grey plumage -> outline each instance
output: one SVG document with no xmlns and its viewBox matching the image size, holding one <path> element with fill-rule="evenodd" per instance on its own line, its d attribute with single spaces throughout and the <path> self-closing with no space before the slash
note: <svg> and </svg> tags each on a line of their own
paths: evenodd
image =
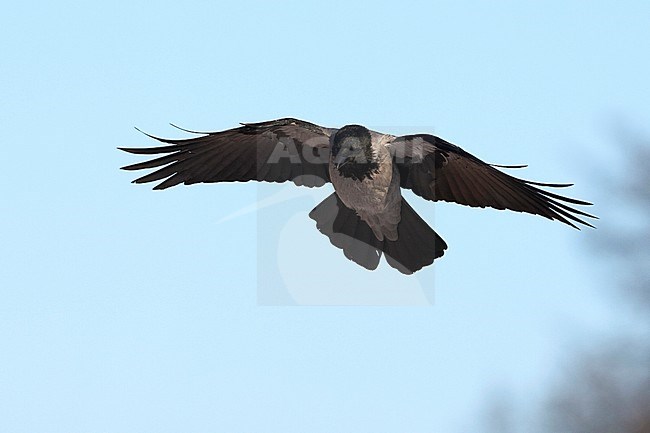
<svg viewBox="0 0 650 433">
<path fill-rule="evenodd" d="M 580 224 L 592 227 L 583 217 L 596 217 L 569 205 L 590 205 L 590 203 L 549 192 L 538 187 L 566 187 L 570 184 L 547 184 L 519 179 L 499 171 L 496 166 L 485 163 L 457 146 L 431 135 L 419 134 L 398 137 L 369 130 L 360 125 L 348 125 L 339 129 L 327 128 L 296 119 L 287 118 L 266 122 L 246 124 L 226 131 L 207 133 L 195 138 L 176 140 L 149 136 L 167 145 L 153 148 L 119 148 L 130 153 L 147 155 L 165 154 L 161 157 L 122 168 L 128 170 L 157 168 L 154 172 L 136 179 L 135 183 L 162 181 L 153 189 L 163 189 L 182 183 L 187 185 L 201 182 L 260 181 L 279 182 L 292 181 L 297 185 L 317 187 L 332 182 L 335 192 L 309 213 L 320 231 L 351 260 L 369 269 L 376 269 L 383 253 L 389 264 L 405 274 L 415 272 L 444 254 L 447 245 L 415 212 L 401 196 L 401 188 L 411 189 L 415 194 L 432 201 L 442 200 L 477 207 L 491 207 L 535 214 L 560 221 L 576 228 Z"/>
</svg>

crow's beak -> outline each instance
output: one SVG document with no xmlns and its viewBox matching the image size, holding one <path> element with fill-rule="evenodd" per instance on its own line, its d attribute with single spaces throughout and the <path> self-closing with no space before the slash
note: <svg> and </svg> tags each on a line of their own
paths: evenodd
<svg viewBox="0 0 650 433">
<path fill-rule="evenodd" d="M 337 169 L 344 165 L 347 161 L 347 155 L 345 155 L 341 152 L 334 157 L 333 163 Z"/>
</svg>

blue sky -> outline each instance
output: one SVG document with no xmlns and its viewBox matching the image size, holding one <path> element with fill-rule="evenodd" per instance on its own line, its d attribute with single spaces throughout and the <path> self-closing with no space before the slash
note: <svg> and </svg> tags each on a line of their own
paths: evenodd
<svg viewBox="0 0 650 433">
<path fill-rule="evenodd" d="M 619 324 L 600 288 L 608 267 L 588 252 L 593 230 L 575 231 L 559 223 L 525 215 L 426 202 L 407 195 L 411 204 L 451 245 L 444 259 L 408 279 L 385 267 L 372 274 L 351 264 L 318 233 L 306 215 L 315 203 L 308 194 L 222 222 L 231 214 L 282 191 L 282 185 L 227 184 L 180 187 L 158 193 L 129 183 L 134 175 L 117 169 L 137 159 L 114 148 L 153 144 L 132 126 L 163 136 L 183 136 L 167 122 L 198 130 L 224 130 L 241 122 L 294 116 L 332 127 L 354 122 L 391 133 L 432 132 L 493 163 L 531 165 L 518 175 L 540 181 L 575 182 L 570 195 L 596 201 L 593 212 L 605 215 L 608 200 L 599 193 L 594 166 L 617 151 L 615 128 L 620 119 L 647 132 L 650 117 L 649 5 L 643 2 L 458 2 L 285 2 L 181 2 L 25 2 L 5 5 L 0 20 L 0 140 L 4 148 L 0 240 L 0 430 L 16 432 L 269 432 L 474 432 L 487 395 L 504 389 L 516 398 L 534 399 L 542 393 L 550 371 L 585 333 L 605 333 Z M 277 303 L 293 305 L 314 303 L 389 304 L 393 306 L 315 307 L 264 306 L 272 282 L 262 270 L 292 269 L 317 263 L 319 290 L 331 288 L 331 296 L 287 289 Z M 381 283 L 381 300 L 367 289 Z"/>
</svg>

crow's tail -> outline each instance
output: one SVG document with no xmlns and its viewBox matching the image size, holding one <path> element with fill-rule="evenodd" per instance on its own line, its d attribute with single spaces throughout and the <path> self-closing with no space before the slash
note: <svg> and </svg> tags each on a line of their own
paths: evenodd
<svg viewBox="0 0 650 433">
<path fill-rule="evenodd" d="M 432 263 L 437 258 L 442 256 L 447 246 L 443 239 L 419 216 L 403 198 L 401 204 L 401 219 L 397 229 L 399 237 L 394 241 L 387 240 L 379 241 L 375 236 L 371 228 L 357 215 L 355 211 L 345 206 L 334 192 L 310 212 L 309 216 L 316 221 L 318 229 L 329 238 L 332 244 L 342 249 L 347 258 L 368 269 L 373 270 L 377 268 L 383 251 L 389 265 L 406 274 L 410 274 Z"/>
</svg>

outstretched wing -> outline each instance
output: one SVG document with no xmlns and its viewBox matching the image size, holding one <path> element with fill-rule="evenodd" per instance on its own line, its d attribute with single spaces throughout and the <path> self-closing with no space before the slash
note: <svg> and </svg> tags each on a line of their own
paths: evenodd
<svg viewBox="0 0 650 433">
<path fill-rule="evenodd" d="M 181 183 L 185 184 L 255 180 L 259 181 L 278 182 L 292 181 L 298 185 L 312 186 L 321 186 L 329 181 L 328 167 L 329 155 L 329 136 L 334 130 L 296 119 L 286 118 L 260 123 L 244 124 L 240 127 L 220 132 L 212 132 L 198 137 L 186 139 L 166 139 L 147 135 L 168 145 L 148 148 L 118 148 L 124 151 L 135 154 L 166 154 L 148 161 L 123 167 L 124 170 L 159 169 L 132 182 L 143 183 L 164 180 L 153 189 L 164 189 Z"/>
<path fill-rule="evenodd" d="M 566 197 L 540 189 L 538 186 L 549 187 L 568 187 L 572 184 L 554 184 L 533 182 L 517 178 L 499 171 L 495 167 L 510 167 L 487 164 L 455 145 L 432 135 L 418 134 L 395 138 L 388 146 L 401 175 L 401 186 L 428 200 L 436 201 L 440 200 L 478 207 L 490 207 L 540 215 L 553 220 L 558 220 L 576 228 L 573 222 L 594 227 L 579 216 L 592 218 L 596 217 L 566 204 L 579 205 L 591 205 L 591 203 Z"/>
</svg>

